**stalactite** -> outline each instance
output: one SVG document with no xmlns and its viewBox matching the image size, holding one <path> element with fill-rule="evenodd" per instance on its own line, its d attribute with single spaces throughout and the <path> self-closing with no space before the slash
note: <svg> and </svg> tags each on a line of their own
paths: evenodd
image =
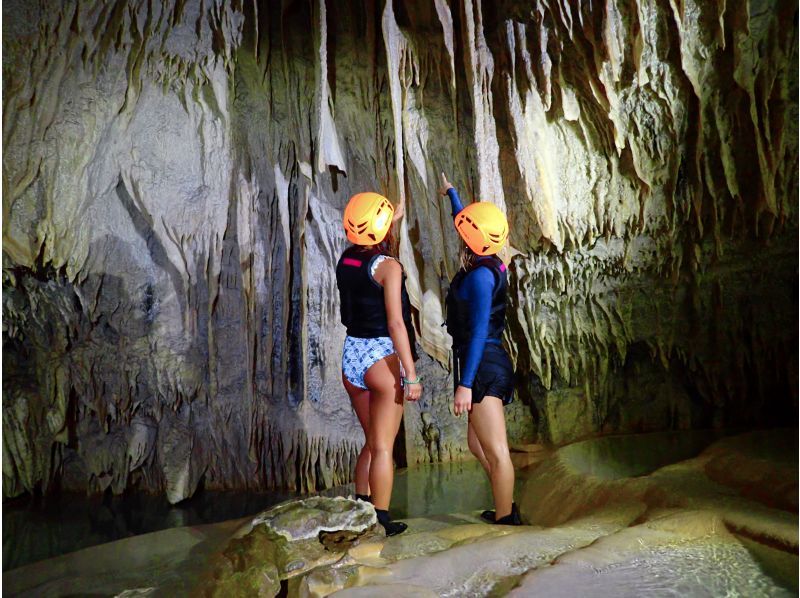
<svg viewBox="0 0 800 598">
<path fill-rule="evenodd" d="M 796 286 L 797 190 L 796 7 L 771 1 L 752 14 L 746 5 L 673 2 L 589 5 L 437 0 L 429 6 L 410 3 L 139 2 L 18 3 L 8 10 L 9 34 L 4 36 L 3 197 L 4 377 L 4 496 L 62 486 L 120 492 L 133 482 L 177 501 L 191 495 L 202 478 L 208 488 L 286 487 L 306 491 L 348 482 L 363 438 L 340 381 L 341 328 L 333 266 L 345 244 L 340 228 L 341 211 L 351 194 L 369 189 L 386 193 L 405 213 L 396 230 L 420 339 L 428 398 L 406 409 L 406 450 L 409 463 L 461 458 L 467 453 L 464 428 L 450 413 L 449 340 L 442 325 L 444 291 L 456 269 L 459 244 L 446 203 L 437 193 L 439 171 L 445 171 L 466 200 L 490 200 L 504 208 L 511 222 L 510 305 L 505 339 L 520 376 L 518 397 L 532 410 L 518 429 L 554 443 L 614 431 L 771 422 L 796 408 L 796 308 L 785 289 Z"/>
</svg>

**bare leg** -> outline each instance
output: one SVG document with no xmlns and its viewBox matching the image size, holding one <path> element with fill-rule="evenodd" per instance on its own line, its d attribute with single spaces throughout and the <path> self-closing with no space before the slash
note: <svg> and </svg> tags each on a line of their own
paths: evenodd
<svg viewBox="0 0 800 598">
<path fill-rule="evenodd" d="M 468 431 L 468 446 L 473 455 L 478 459 L 490 480 L 491 480 L 491 470 L 490 465 L 485 456 L 482 448 L 473 428 L 472 419 L 471 415 L 469 416 Z"/>
<path fill-rule="evenodd" d="M 400 364 L 396 355 L 392 355 L 379 361 L 369 368 L 364 378 L 370 390 L 368 443 L 371 453 L 371 461 L 369 471 L 369 486 L 372 492 L 372 500 L 376 509 L 388 510 L 392 491 L 394 469 L 392 455 L 395 438 L 398 432 L 403 413 L 403 392 L 400 383 Z"/>
<path fill-rule="evenodd" d="M 470 415 L 470 421 L 484 453 L 490 469 L 490 477 L 495 504 L 496 520 L 512 513 L 512 509 L 514 482 L 514 472 L 507 441 L 505 422 L 502 402 L 498 397 L 487 396 L 479 403 L 474 403 Z"/>
<path fill-rule="evenodd" d="M 344 386 L 351 400 L 351 402 L 364 432 L 365 442 L 360 452 L 356 463 L 355 474 L 355 493 L 358 494 L 369 496 L 370 492 L 369 481 L 369 472 L 371 457 L 368 440 L 370 399 L 370 394 L 369 390 L 360 388 L 350 383 L 343 373 L 342 378 Z"/>
</svg>

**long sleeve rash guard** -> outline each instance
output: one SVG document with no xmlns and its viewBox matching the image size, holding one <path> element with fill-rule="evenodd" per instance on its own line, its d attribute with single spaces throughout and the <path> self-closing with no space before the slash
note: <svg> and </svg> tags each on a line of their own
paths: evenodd
<svg viewBox="0 0 800 598">
<path fill-rule="evenodd" d="M 471 388 L 481 360 L 487 339 L 493 291 L 496 283 L 495 276 L 490 268 L 482 266 L 471 271 L 463 280 L 456 292 L 458 299 L 469 302 L 470 308 L 470 338 L 461 372 L 460 386 Z M 446 191 L 451 202 L 453 219 L 464 208 L 457 192 L 453 187 Z"/>
<path fill-rule="evenodd" d="M 458 213 L 463 210 L 463 205 L 456 189 L 452 187 L 447 190 L 447 194 L 451 202 L 452 216 L 454 220 Z"/>
</svg>

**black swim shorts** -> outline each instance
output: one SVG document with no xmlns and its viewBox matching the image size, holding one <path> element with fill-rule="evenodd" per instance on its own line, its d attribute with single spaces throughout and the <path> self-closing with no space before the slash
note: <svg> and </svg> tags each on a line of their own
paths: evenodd
<svg viewBox="0 0 800 598">
<path fill-rule="evenodd" d="M 510 404 L 513 398 L 514 382 L 514 373 L 510 358 L 501 345 L 486 342 L 484 352 L 472 385 L 472 403 L 480 403 L 485 396 L 494 396 L 500 398 L 504 406 Z M 467 349 L 463 348 L 462 350 L 454 350 L 455 364 L 454 381 L 459 380 Z"/>
</svg>

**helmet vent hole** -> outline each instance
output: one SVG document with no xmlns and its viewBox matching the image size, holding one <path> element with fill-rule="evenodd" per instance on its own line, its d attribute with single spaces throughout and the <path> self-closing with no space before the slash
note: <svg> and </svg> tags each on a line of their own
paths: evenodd
<svg viewBox="0 0 800 598">
<path fill-rule="evenodd" d="M 487 246 L 486 244 L 484 247 L 483 245 L 482 252 L 483 252 L 487 251 L 489 248 L 488 244 Z"/>
<path fill-rule="evenodd" d="M 372 240 L 377 242 L 376 237 L 373 233 L 368 233 L 368 235 L 367 236 L 372 239 Z"/>
</svg>

